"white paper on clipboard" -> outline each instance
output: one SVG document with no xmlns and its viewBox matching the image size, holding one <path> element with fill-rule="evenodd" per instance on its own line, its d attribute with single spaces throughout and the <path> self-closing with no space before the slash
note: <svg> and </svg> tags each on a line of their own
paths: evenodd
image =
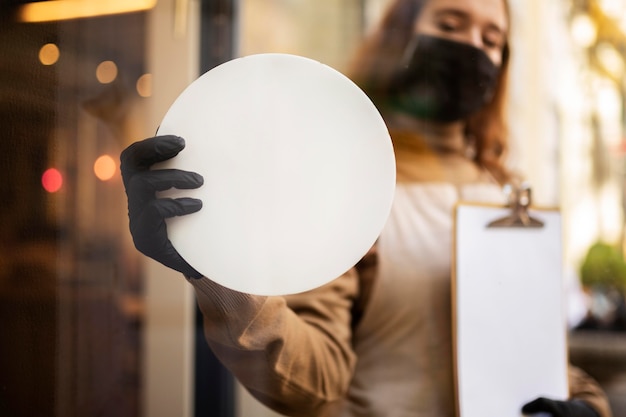
<svg viewBox="0 0 626 417">
<path fill-rule="evenodd" d="M 523 404 L 540 396 L 556 399 L 566 399 L 568 394 L 567 366 L 567 335 L 561 249 L 561 214 L 555 210 L 529 210 L 533 217 L 544 223 L 542 227 L 486 227 L 495 219 L 501 219 L 511 214 L 511 208 L 470 204 L 459 204 L 456 211 L 455 228 L 453 290 L 453 329 L 458 417 L 519 417 Z"/>
</svg>

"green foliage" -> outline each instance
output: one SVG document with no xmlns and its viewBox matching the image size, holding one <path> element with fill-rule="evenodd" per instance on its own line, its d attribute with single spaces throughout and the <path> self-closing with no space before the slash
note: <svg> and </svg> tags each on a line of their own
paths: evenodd
<svg viewBox="0 0 626 417">
<path fill-rule="evenodd" d="M 599 287 L 607 289 L 611 288 L 626 292 L 626 263 L 622 251 L 616 246 L 602 242 L 598 242 L 590 247 L 581 268 L 581 280 L 583 285 L 589 287 Z"/>
</svg>

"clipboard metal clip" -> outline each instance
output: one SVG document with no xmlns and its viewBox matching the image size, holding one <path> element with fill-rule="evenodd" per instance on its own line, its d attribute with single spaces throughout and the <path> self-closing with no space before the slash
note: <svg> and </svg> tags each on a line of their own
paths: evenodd
<svg viewBox="0 0 626 417">
<path fill-rule="evenodd" d="M 518 188 L 510 184 L 505 185 L 504 191 L 508 196 L 508 205 L 511 209 L 511 214 L 503 218 L 492 221 L 487 226 L 488 228 L 505 227 L 538 228 L 543 227 L 543 222 L 530 216 L 528 211 L 531 204 L 531 189 L 529 183 L 522 183 Z"/>
</svg>

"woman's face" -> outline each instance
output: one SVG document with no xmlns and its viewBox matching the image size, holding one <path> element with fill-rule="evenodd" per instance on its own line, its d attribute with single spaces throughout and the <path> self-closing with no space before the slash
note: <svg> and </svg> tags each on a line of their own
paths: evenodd
<svg viewBox="0 0 626 417">
<path fill-rule="evenodd" d="M 500 66 L 502 59 L 502 51 L 507 39 L 508 21 L 504 0 L 429 0 L 425 4 L 416 22 L 414 29 L 415 33 L 436 36 L 472 45 L 484 51 L 494 64 Z"/>
</svg>

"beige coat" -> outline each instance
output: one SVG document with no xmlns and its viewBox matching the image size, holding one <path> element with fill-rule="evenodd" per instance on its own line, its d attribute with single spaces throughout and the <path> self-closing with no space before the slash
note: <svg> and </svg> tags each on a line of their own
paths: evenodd
<svg viewBox="0 0 626 417">
<path fill-rule="evenodd" d="M 464 158 L 455 153 L 448 155 L 427 155 L 407 144 L 395 143 L 398 172 L 398 186 L 390 217 L 376 245 L 356 266 L 334 281 L 316 290 L 287 297 L 261 297 L 234 292 L 206 279 L 190 280 L 196 291 L 199 306 L 205 317 L 205 332 L 209 344 L 217 356 L 255 397 L 278 412 L 291 416 L 374 417 L 453 417 L 455 413 L 452 360 L 450 286 L 450 244 L 452 225 L 452 208 L 459 199 L 478 201 L 498 201 L 503 198 L 497 185 Z M 610 417 L 607 399 L 597 384 L 582 371 L 572 367 L 569 373 L 571 396 L 588 402 L 604 417 Z"/>
</svg>

